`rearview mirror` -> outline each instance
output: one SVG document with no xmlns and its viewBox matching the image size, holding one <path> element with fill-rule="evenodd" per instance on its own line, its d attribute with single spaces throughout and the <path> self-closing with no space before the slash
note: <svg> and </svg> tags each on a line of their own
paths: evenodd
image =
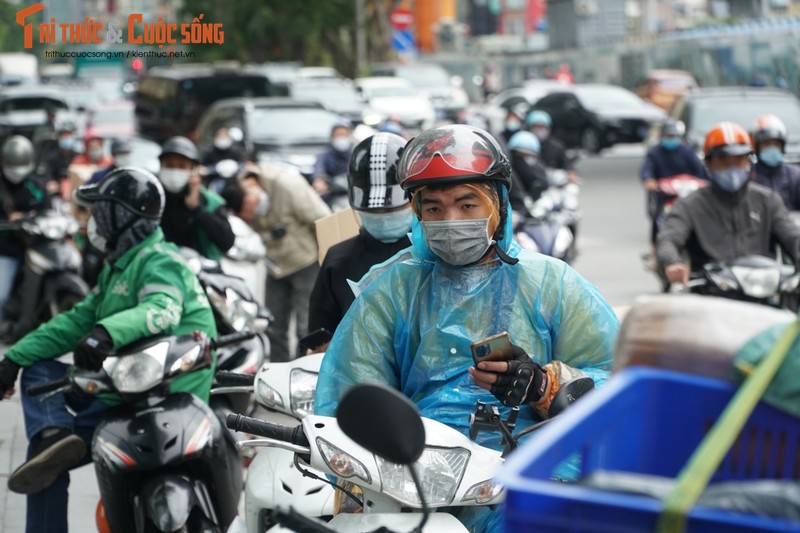
<svg viewBox="0 0 800 533">
<path fill-rule="evenodd" d="M 360 384 L 351 388 L 340 401 L 336 414 L 337 421 L 345 434 L 358 444 L 373 453 L 393 463 L 407 465 L 414 463 L 421 455 L 425 446 L 425 430 L 416 406 L 407 398 L 395 390 L 383 385 L 375 384 Z"/>
</svg>

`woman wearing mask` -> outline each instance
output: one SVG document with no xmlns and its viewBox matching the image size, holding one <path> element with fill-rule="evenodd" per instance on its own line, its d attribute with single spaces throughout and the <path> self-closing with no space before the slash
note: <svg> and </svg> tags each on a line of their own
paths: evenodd
<svg viewBox="0 0 800 533">
<path fill-rule="evenodd" d="M 397 181 L 396 171 L 400 153 L 406 142 L 402 137 L 391 133 L 379 133 L 360 142 L 353 151 L 347 171 L 349 204 L 360 215 L 361 227 L 359 234 L 330 248 L 327 253 L 311 293 L 309 315 L 309 331 L 314 332 L 323 328 L 333 333 L 355 298 L 348 280 L 357 282 L 372 266 L 383 262 L 410 245 L 408 234 L 411 230 L 412 212 L 409 201 Z M 314 351 L 324 349 L 323 345 L 309 347 Z"/>
<path fill-rule="evenodd" d="M 105 167 L 110 166 L 113 162 L 112 158 L 104 152 L 104 140 L 96 131 L 89 130 L 84 137 L 84 152 L 74 157 L 71 164 L 76 165 L 95 165 L 98 167 Z"/>
<path fill-rule="evenodd" d="M 195 167 L 198 162 L 198 151 L 193 142 L 186 137 L 172 137 L 165 142 L 159 157 L 161 164 L 159 178 L 165 190 L 166 196 L 166 205 L 161 221 L 161 226 L 167 241 L 194 249 L 206 257 L 217 261 L 233 245 L 235 237 L 227 218 L 227 212 L 224 200 L 218 195 L 203 187 L 199 176 L 195 171 Z"/>
<path fill-rule="evenodd" d="M 758 160 L 753 167 L 751 177 L 754 182 L 766 186 L 780 195 L 789 211 L 800 211 L 800 167 L 783 162 L 787 137 L 787 129 L 781 120 L 775 115 L 764 115 L 757 118 L 753 130 L 753 147 Z"/>
</svg>

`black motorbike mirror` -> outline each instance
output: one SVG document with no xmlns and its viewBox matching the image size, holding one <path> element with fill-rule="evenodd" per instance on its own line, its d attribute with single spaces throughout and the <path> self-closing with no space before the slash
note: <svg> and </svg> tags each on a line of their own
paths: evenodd
<svg viewBox="0 0 800 533">
<path fill-rule="evenodd" d="M 422 420 L 415 405 L 407 398 L 398 392 L 386 386 L 377 384 L 360 384 L 351 388 L 340 401 L 336 414 L 337 421 L 345 434 L 358 444 L 373 453 L 393 463 L 407 465 L 414 463 L 421 455 L 425 446 L 425 432 Z"/>
</svg>

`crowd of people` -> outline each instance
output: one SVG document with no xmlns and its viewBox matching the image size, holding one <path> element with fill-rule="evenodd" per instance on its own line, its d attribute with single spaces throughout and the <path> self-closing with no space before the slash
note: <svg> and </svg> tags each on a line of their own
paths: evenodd
<svg viewBox="0 0 800 533">
<path fill-rule="evenodd" d="M 110 141 L 110 155 L 105 154 L 104 139 L 89 131 L 83 140 L 84 152 L 75 154 L 74 126 L 57 125 L 48 150 L 38 150 L 23 136 L 10 137 L 2 147 L 1 216 L 11 221 L 46 207 L 49 200 L 74 201 L 73 211 L 84 221 L 79 240 L 95 289 L 84 301 L 14 343 L 0 362 L 0 394 L 11 398 L 21 373 L 22 404 L 29 441 L 28 459 L 7 480 L 11 490 L 28 495 L 27 531 L 66 531 L 67 471 L 87 461 L 90 430 L 108 404 L 98 400 L 79 406 L 64 395 L 46 410 L 24 392 L 26 388 L 64 375 L 67 367 L 53 359 L 72 350 L 77 367 L 98 370 L 111 350 L 160 332 L 178 334 L 201 330 L 214 337 L 216 330 L 208 301 L 177 252 L 185 246 L 218 261 L 235 242 L 228 216 L 234 214 L 250 224 L 266 244 L 270 262 L 265 301 L 275 318 L 270 330 L 273 361 L 287 361 L 311 351 L 326 351 L 317 386 L 316 413 L 332 416 L 346 389 L 362 381 L 379 381 L 399 390 L 415 402 L 423 414 L 468 433 L 467 416 L 477 401 L 502 403 L 502 413 L 519 406 L 518 426 L 529 426 L 554 415 L 555 398 L 579 375 L 601 385 L 609 375 L 619 320 L 598 290 L 566 263 L 522 248 L 513 240 L 512 215 L 548 188 L 546 169 L 559 169 L 578 179 L 573 160 L 552 132 L 552 119 L 547 113 L 513 108 L 497 138 L 480 129 L 460 124 L 435 127 L 409 139 L 385 130 L 357 142 L 349 124 L 337 124 L 310 177 L 285 164 L 247 161 L 233 129 L 218 129 L 211 151 L 201 154 L 191 139 L 176 136 L 162 143 L 158 176 L 137 167 L 125 140 Z M 800 258 L 800 229 L 788 217 L 800 201 L 800 170 L 782 161 L 787 134 L 778 117 L 758 119 L 751 134 L 734 123 L 720 123 L 706 134 L 703 162 L 682 141 L 682 125 L 668 121 L 661 129 L 661 141 L 648 152 L 640 175 L 645 189 L 654 192 L 658 179 L 685 173 L 707 180 L 709 185 L 675 204 L 659 229 L 653 226 L 652 243 L 669 282 L 687 283 L 693 266 L 750 253 L 773 255 L 773 242 L 779 242 L 794 263 Z M 332 212 L 330 201 L 340 183 L 342 178 L 348 205 L 358 214 L 359 234 L 330 248 L 320 266 L 314 223 Z M 0 309 L 10 293 L 24 249 L 11 232 L 0 233 Z M 471 343 L 507 331 L 513 347 L 504 360 L 475 363 L 471 355 Z M 171 386 L 207 400 L 214 367 L 189 374 Z M 499 514 L 484 508 L 465 508 L 459 518 L 475 530 L 496 530 Z M 212 190 L 206 169 L 230 158 L 238 165 L 234 176 Z M 76 183 L 69 170 L 74 166 L 90 167 L 85 184 Z M 305 338 L 311 331 L 316 342 L 293 348 L 292 337 Z M 481 444 L 497 447 L 488 437 Z"/>
</svg>

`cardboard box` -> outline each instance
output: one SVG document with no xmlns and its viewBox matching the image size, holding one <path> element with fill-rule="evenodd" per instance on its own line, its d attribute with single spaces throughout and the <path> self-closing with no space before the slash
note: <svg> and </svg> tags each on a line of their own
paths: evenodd
<svg viewBox="0 0 800 533">
<path fill-rule="evenodd" d="M 315 222 L 315 227 L 319 251 L 319 263 L 322 264 L 328 249 L 332 246 L 357 235 L 360 228 L 355 212 L 351 208 L 347 208 L 320 219 Z"/>
</svg>

